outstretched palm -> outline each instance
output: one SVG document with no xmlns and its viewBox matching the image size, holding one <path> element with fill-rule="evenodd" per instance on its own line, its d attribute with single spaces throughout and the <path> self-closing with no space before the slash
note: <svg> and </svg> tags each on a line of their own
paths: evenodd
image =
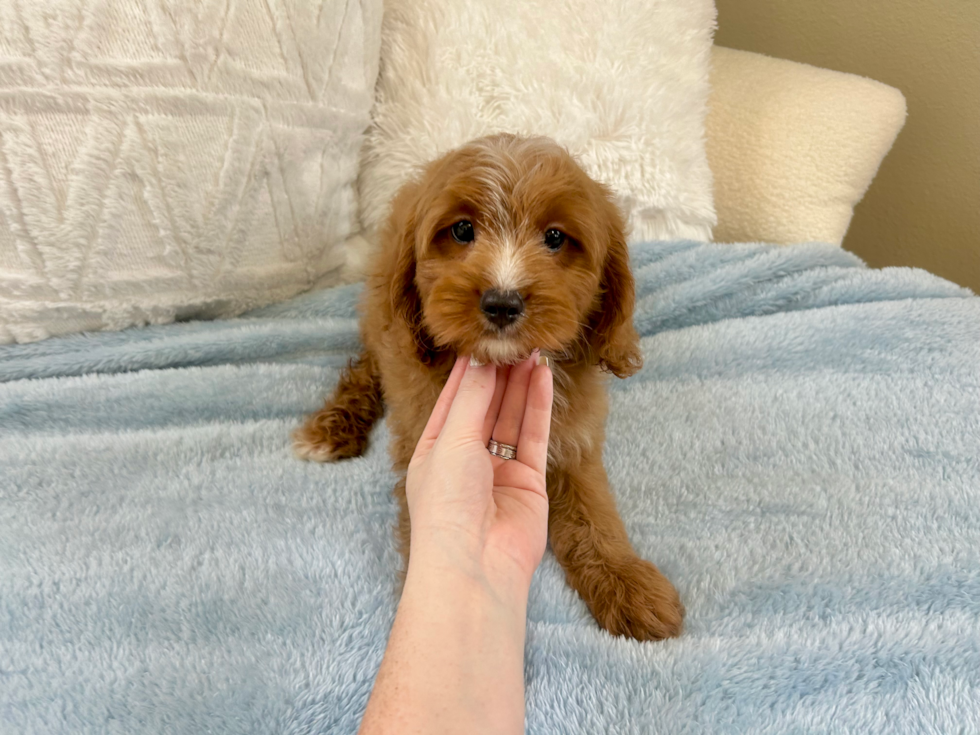
<svg viewBox="0 0 980 735">
<path fill-rule="evenodd" d="M 477 565 L 483 574 L 518 572 L 529 580 L 542 557 L 546 543 L 548 502 L 545 480 L 552 397 L 551 371 L 529 360 L 511 368 L 473 368 L 461 360 L 455 366 L 422 434 L 409 468 L 406 489 L 413 530 L 413 549 L 429 540 L 459 556 L 458 562 Z M 487 444 L 491 438 L 517 447 L 517 459 L 506 460 L 488 453 Z"/>
</svg>

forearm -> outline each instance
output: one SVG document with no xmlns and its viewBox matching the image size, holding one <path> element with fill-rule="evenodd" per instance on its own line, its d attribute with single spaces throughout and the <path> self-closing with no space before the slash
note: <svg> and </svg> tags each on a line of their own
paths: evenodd
<svg viewBox="0 0 980 735">
<path fill-rule="evenodd" d="M 477 579 L 420 563 L 411 564 L 387 647 L 361 727 L 361 733 L 373 735 L 377 733 L 523 733 L 524 721 L 523 652 L 525 636 L 527 587 L 521 583 L 511 586 L 506 592 L 494 591 Z"/>
</svg>

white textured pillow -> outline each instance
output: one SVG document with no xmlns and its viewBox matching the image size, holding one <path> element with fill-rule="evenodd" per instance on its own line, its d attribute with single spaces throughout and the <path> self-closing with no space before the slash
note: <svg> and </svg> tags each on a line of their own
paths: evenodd
<svg viewBox="0 0 980 735">
<path fill-rule="evenodd" d="M 392 196 L 419 166 L 472 139 L 495 132 L 548 135 L 567 147 L 593 177 L 613 187 L 630 219 L 633 240 L 664 238 L 708 239 L 715 220 L 711 175 L 705 153 L 704 136 L 710 53 L 715 14 L 713 0 L 468 0 L 387 0 L 382 37 L 382 71 L 359 181 L 362 224 L 370 240 L 386 217 Z M 357 252 L 352 252 L 352 271 L 358 271 Z"/>
<path fill-rule="evenodd" d="M 380 53 L 382 0 L 276 0 L 272 2 L 198 2 L 194 0 L 0 0 L 0 342 L 33 340 L 68 332 L 164 322 L 178 318 L 223 316 L 294 295 L 343 262 L 343 242 L 356 227 L 355 184 L 359 149 L 369 118 Z"/>
</svg>

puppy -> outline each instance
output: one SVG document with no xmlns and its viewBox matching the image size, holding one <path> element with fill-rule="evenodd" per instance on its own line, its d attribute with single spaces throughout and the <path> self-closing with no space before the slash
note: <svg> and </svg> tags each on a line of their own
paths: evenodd
<svg viewBox="0 0 980 735">
<path fill-rule="evenodd" d="M 434 162 L 397 194 L 362 300 L 361 336 L 365 349 L 343 374 L 327 403 L 294 434 L 296 453 L 303 458 L 331 462 L 363 453 L 371 427 L 387 407 L 394 467 L 403 476 L 394 489 L 401 508 L 397 534 L 407 563 L 410 529 L 403 477 L 423 429 L 458 354 L 497 364 L 516 364 L 537 348 L 551 359 L 555 394 L 548 461 L 549 541 L 569 583 L 584 599 L 598 623 L 610 633 L 645 640 L 679 635 L 684 612 L 675 589 L 654 565 L 636 556 L 615 506 L 602 461 L 607 404 L 606 372 L 622 378 L 633 374 L 643 363 L 633 325 L 634 283 L 629 267 L 623 220 L 606 189 L 589 178 L 564 149 L 549 139 L 498 135 L 473 141 Z"/>
</svg>

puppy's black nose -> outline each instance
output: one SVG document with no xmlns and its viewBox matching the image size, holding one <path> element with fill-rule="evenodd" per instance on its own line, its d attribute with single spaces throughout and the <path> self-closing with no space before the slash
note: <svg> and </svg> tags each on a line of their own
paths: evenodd
<svg viewBox="0 0 980 735">
<path fill-rule="evenodd" d="M 517 320 L 524 311 L 524 302 L 518 291 L 501 291 L 492 289 L 483 293 L 480 303 L 481 309 L 490 322 L 501 328 L 508 326 Z"/>
</svg>

